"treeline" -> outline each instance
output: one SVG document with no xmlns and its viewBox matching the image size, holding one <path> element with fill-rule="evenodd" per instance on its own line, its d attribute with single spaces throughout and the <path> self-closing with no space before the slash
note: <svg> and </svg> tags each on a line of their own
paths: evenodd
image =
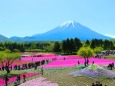
<svg viewBox="0 0 115 86">
<path fill-rule="evenodd" d="M 62 52 L 65 54 L 72 54 L 74 52 L 78 51 L 79 49 L 82 45 L 82 44 L 80 40 L 81 39 L 76 38 L 75 39 L 71 39 L 63 40 L 60 44 L 61 48 L 60 46 Z M 57 43 L 55 41 L 55 44 L 54 45 Z M 55 45 L 54 48 L 56 51 L 55 47 Z M 54 52 L 56 52 L 55 50 Z"/>
<path fill-rule="evenodd" d="M 86 43 L 86 44 L 91 45 L 89 46 L 93 49 L 97 47 L 101 47 L 105 50 L 114 50 L 115 49 L 115 45 L 114 41 L 110 40 L 106 40 L 98 39 L 92 39 L 91 41 L 87 40 Z"/>
<path fill-rule="evenodd" d="M 51 45 L 51 43 L 43 42 L 44 43 L 39 42 L 41 43 L 37 42 L 33 42 L 25 43 L 11 42 L 6 42 L 4 43 L 0 42 L 0 51 L 5 51 L 3 50 L 8 49 L 12 52 L 16 52 L 20 51 L 18 52 L 32 51 L 45 51 L 46 48 Z"/>
<path fill-rule="evenodd" d="M 82 41 L 80 39 L 76 38 L 72 39 L 67 39 L 60 42 L 59 41 L 53 42 L 31 42 L 27 43 L 29 42 L 23 43 L 12 42 L 8 42 L 2 43 L 1 41 L 0 46 L 0 51 L 2 51 L 6 49 L 8 49 L 12 52 L 18 52 L 18 51 L 22 52 L 29 51 L 27 52 L 31 51 L 46 52 L 52 52 L 64 54 L 71 54 L 75 53 L 81 48 L 83 44 L 87 44 L 88 45 L 93 49 L 97 47 L 101 47 L 105 50 L 111 50 L 115 49 L 115 42 L 111 40 L 94 39 L 90 40 Z"/>
<path fill-rule="evenodd" d="M 14 42 L 16 43 L 10 42 L 6 42 L 4 43 L 0 42 L 0 51 L 4 51 L 4 50 L 8 49 L 12 52 L 20 52 L 18 51 L 23 52 L 25 51 L 24 44 L 22 43 L 18 43 Z"/>
</svg>

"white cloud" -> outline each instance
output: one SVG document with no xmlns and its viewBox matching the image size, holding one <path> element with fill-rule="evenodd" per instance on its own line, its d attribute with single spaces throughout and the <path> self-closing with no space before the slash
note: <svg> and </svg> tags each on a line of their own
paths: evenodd
<svg viewBox="0 0 115 86">
<path fill-rule="evenodd" d="M 104 35 L 110 37 L 112 38 L 115 38 L 115 35 L 107 34 Z"/>
</svg>

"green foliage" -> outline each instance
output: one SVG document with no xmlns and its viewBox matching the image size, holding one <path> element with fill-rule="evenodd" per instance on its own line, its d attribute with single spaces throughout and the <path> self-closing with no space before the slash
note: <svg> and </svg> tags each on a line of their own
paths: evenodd
<svg viewBox="0 0 115 86">
<path fill-rule="evenodd" d="M 13 53 L 15 52 L 12 53 L 7 50 L 8 51 L 0 52 L 0 56 L 1 60 L 5 60 L 3 59 L 8 60 L 15 60 L 19 58 L 20 57 L 21 57 L 20 53 Z"/>
<path fill-rule="evenodd" d="M 87 40 L 84 42 L 83 40 L 81 43 L 81 40 L 77 38 L 73 38 L 75 39 L 69 39 L 63 40 L 60 42 L 59 42 L 60 50 L 63 54 L 72 54 L 79 50 L 81 48 L 82 44 L 85 44 L 89 46 L 93 49 L 97 47 L 101 47 L 105 50 L 114 50 L 115 48 L 115 41 L 113 40 L 107 40 L 97 39 Z M 52 42 L 27 42 L 23 43 L 11 42 L 6 42 L 4 43 L 0 42 L 0 49 L 1 51 L 5 49 L 5 50 L 8 49 L 12 52 L 16 51 L 14 50 L 16 49 L 20 51 L 21 52 L 28 51 L 32 52 L 30 51 L 36 51 L 40 52 L 38 51 L 45 52 L 55 52 L 59 51 L 59 49 L 57 50 L 54 49 L 55 42 L 54 41 Z"/>
<path fill-rule="evenodd" d="M 75 51 L 77 51 L 81 48 L 82 44 L 80 39 L 76 38 L 74 39 Z"/>
<path fill-rule="evenodd" d="M 89 45 L 87 44 L 83 44 L 83 47 L 89 47 Z"/>
<path fill-rule="evenodd" d="M 17 49 L 14 49 L 13 52 L 21 52 Z"/>
<path fill-rule="evenodd" d="M 111 55 L 105 56 L 106 55 L 102 56 L 102 58 L 113 59 L 115 59 L 115 55 Z"/>
<path fill-rule="evenodd" d="M 36 45 L 33 41 L 30 45 L 30 49 L 35 49 L 36 47 Z"/>
<path fill-rule="evenodd" d="M 53 52 L 54 44 L 55 43 L 50 43 L 49 46 L 48 46 L 43 50 L 46 52 Z"/>
<path fill-rule="evenodd" d="M 6 54 L 5 58 L 8 60 L 15 60 L 19 58 L 20 56 L 20 54 L 18 53 L 9 53 L 7 54 Z"/>
<path fill-rule="evenodd" d="M 53 51 L 56 52 L 61 52 L 60 45 L 60 44 L 57 40 L 54 44 Z"/>
<path fill-rule="evenodd" d="M 13 70 L 13 71 L 10 72 L 10 74 L 8 74 L 9 79 L 11 77 L 12 77 L 16 76 L 20 74 L 25 74 L 27 72 L 23 70 L 22 72 L 22 70 L 18 71 Z M 8 72 L 4 71 L 0 71 L 0 78 L 4 78 L 4 75 Z"/>
<path fill-rule="evenodd" d="M 3 52 L 0 52 L 0 62 L 2 62 L 3 58 L 4 60 L 5 54 Z"/>
<path fill-rule="evenodd" d="M 4 66 L 6 71 L 8 72 L 6 73 L 10 73 L 10 69 L 9 69 L 11 64 L 15 61 L 14 60 L 18 59 L 18 58 L 22 56 L 18 53 L 14 53 L 8 52 L 10 50 L 7 50 L 7 53 L 6 51 L 2 52 L 0 52 L 0 61 L 2 64 L 3 67 Z M 7 63 L 5 64 L 2 63 Z"/>
<path fill-rule="evenodd" d="M 67 45 L 65 40 L 63 40 L 62 43 L 62 49 L 65 54 L 67 49 L 66 47 Z"/>
<path fill-rule="evenodd" d="M 90 45 L 90 41 L 88 40 L 86 40 L 85 44 Z"/>
<path fill-rule="evenodd" d="M 72 54 L 74 52 L 78 51 L 79 49 L 82 45 L 81 41 L 77 38 L 73 39 L 69 39 L 65 40 L 62 41 L 62 51 L 66 54 Z"/>
<path fill-rule="evenodd" d="M 97 47 L 101 47 L 105 50 L 113 50 L 115 48 L 115 44 L 114 41 L 108 40 L 96 39 L 92 39 L 91 42 L 90 47 L 93 49 Z"/>
<path fill-rule="evenodd" d="M 112 41 L 106 40 L 104 42 L 104 49 L 107 50 L 113 50 L 114 45 Z"/>
<path fill-rule="evenodd" d="M 101 39 L 92 39 L 91 42 L 90 46 L 93 50 L 95 47 L 103 47 L 103 40 Z"/>
<path fill-rule="evenodd" d="M 81 47 L 79 51 L 78 50 L 78 55 L 85 57 L 83 58 L 88 58 L 94 55 L 94 54 L 93 50 L 89 47 Z"/>
<path fill-rule="evenodd" d="M 103 50 L 103 48 L 101 47 L 96 47 L 95 49 L 94 47 L 94 52 L 97 54 L 102 52 Z"/>
<path fill-rule="evenodd" d="M 0 47 L 0 51 L 3 51 L 5 49 L 2 47 Z"/>
<path fill-rule="evenodd" d="M 8 49 L 7 49 L 3 52 L 6 53 L 10 53 L 12 52 Z"/>
<path fill-rule="evenodd" d="M 24 44 L 22 43 L 18 43 L 14 42 L 16 43 L 10 42 L 6 42 L 2 45 L 4 45 L 5 49 L 9 49 L 12 53 L 14 49 L 18 49 L 19 51 L 24 52 L 25 51 Z"/>
</svg>

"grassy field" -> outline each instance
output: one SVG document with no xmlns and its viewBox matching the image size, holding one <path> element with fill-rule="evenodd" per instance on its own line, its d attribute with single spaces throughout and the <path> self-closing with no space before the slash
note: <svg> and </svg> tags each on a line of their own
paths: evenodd
<svg viewBox="0 0 115 86">
<path fill-rule="evenodd" d="M 88 86 L 86 85 L 91 86 L 92 81 L 93 82 L 100 81 L 102 83 L 104 84 L 102 85 L 113 86 L 114 86 L 115 82 L 115 79 L 109 79 L 99 78 L 95 79 L 86 77 L 73 77 L 70 75 L 71 73 L 76 71 L 80 69 L 78 68 L 69 68 L 65 69 L 60 69 L 50 70 L 46 70 L 44 76 L 45 77 L 49 80 L 50 80 L 59 84 L 59 86 Z M 115 73 L 115 70 L 113 70 L 114 71 Z"/>
<path fill-rule="evenodd" d="M 115 55 L 111 55 L 107 56 L 102 56 L 102 58 L 111 59 L 115 59 Z"/>
<path fill-rule="evenodd" d="M 97 81 L 100 81 L 103 85 L 104 86 L 105 85 L 110 86 L 114 86 L 115 84 L 115 79 L 111 79 L 97 78 L 96 79 L 85 77 L 73 77 L 70 75 L 71 73 L 79 70 L 85 67 L 83 66 L 78 67 L 66 68 L 58 69 L 60 68 L 56 69 L 44 69 L 44 73 L 43 77 L 44 77 L 51 81 L 59 84 L 59 86 L 91 86 L 91 83 L 95 82 L 94 83 Z M 32 77 L 26 79 L 28 80 L 32 80 L 30 79 L 36 78 L 40 76 L 41 76 L 43 75 L 39 75 Z M 13 86 L 13 83 L 9 85 L 9 86 Z M 40 69 L 36 70 L 36 71 L 40 71 Z M 115 68 L 114 70 L 111 71 L 115 72 Z M 28 70 L 30 71 L 34 71 L 35 70 Z"/>
<path fill-rule="evenodd" d="M 19 70 L 15 71 L 11 71 L 9 75 L 8 73 L 8 77 L 12 77 L 18 75 L 18 74 L 22 74 L 26 73 L 26 70 L 22 71 L 17 71 Z M 0 78 L 4 78 L 4 75 L 8 72 L 4 71 L 0 71 Z"/>
</svg>

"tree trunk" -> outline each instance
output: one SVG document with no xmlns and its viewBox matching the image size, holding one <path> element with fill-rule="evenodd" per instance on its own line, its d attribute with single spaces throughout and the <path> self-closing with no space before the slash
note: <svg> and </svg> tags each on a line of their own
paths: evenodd
<svg viewBox="0 0 115 86">
<path fill-rule="evenodd" d="M 86 58 L 84 58 L 85 60 L 84 64 L 86 67 Z"/>
<path fill-rule="evenodd" d="M 86 62 L 88 66 L 89 61 L 87 56 L 86 60 L 87 58 Z"/>
<path fill-rule="evenodd" d="M 7 74 L 11 72 L 10 71 L 9 66 L 6 66 L 5 68 L 7 72 Z"/>
</svg>

